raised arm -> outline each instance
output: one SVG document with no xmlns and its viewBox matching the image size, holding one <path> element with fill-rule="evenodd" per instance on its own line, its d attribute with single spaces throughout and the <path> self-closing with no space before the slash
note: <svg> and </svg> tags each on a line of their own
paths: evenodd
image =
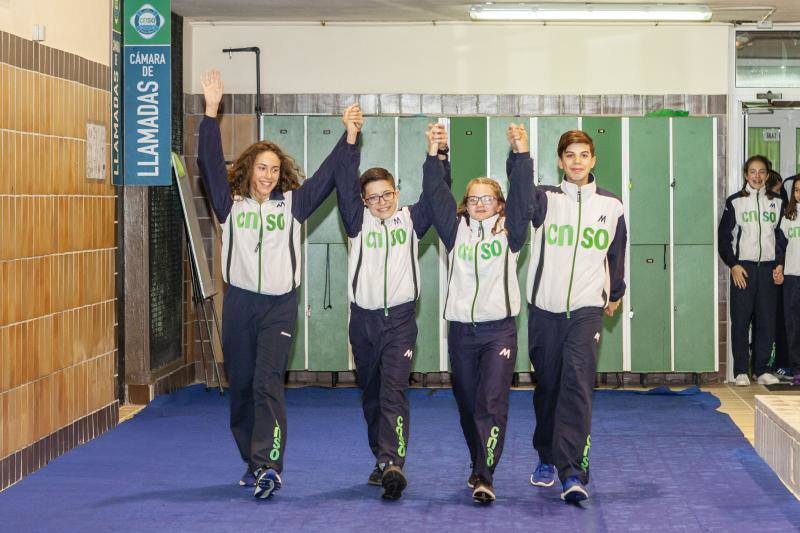
<svg viewBox="0 0 800 533">
<path fill-rule="evenodd" d="M 510 249 L 515 252 L 519 251 L 527 239 L 529 222 L 536 211 L 536 190 L 534 182 L 533 161 L 530 156 L 528 134 L 523 124 L 518 125 L 510 124 L 507 133 L 511 149 L 507 163 L 509 190 L 505 208 L 506 217 L 505 226 L 508 231 Z"/>
<path fill-rule="evenodd" d="M 427 132 L 428 142 L 428 154 L 423 165 L 423 190 L 424 200 L 428 205 L 437 231 L 448 252 L 452 250 L 454 246 L 458 225 L 458 220 L 456 212 L 456 203 L 448 185 L 444 180 L 447 174 L 445 164 L 438 158 L 438 150 L 439 142 L 446 138 L 446 131 L 442 125 L 430 125 Z"/>
<path fill-rule="evenodd" d="M 304 222 L 324 201 L 333 190 L 335 182 L 335 174 L 340 165 L 348 160 L 359 157 L 357 145 L 358 131 L 352 132 L 348 130 L 341 137 L 331 152 L 311 178 L 305 180 L 293 193 L 292 214 L 299 222 Z M 347 109 L 351 110 L 352 106 Z"/>
<path fill-rule="evenodd" d="M 348 150 L 346 156 L 338 164 L 334 174 L 337 193 L 337 200 L 340 214 L 348 237 L 356 237 L 362 229 L 364 210 L 364 205 L 361 194 L 358 170 L 360 165 L 360 150 Z M 353 139 L 357 148 L 357 137 L 363 125 L 363 116 L 358 104 L 354 104 L 346 109 L 342 119 L 347 130 L 348 144 Z"/>
<path fill-rule="evenodd" d="M 216 118 L 220 101 L 224 92 L 224 86 L 217 69 L 204 72 L 201 79 L 205 100 L 205 115 L 200 126 L 198 146 L 198 161 L 201 177 L 215 214 L 220 223 L 224 223 L 230 212 L 233 203 L 225 162 L 219 126 Z"/>
<path fill-rule="evenodd" d="M 413 226 L 418 238 L 422 238 L 433 223 L 433 211 L 427 200 L 423 189 L 417 202 L 409 206 Z M 451 190 L 452 182 L 450 167 L 450 163 L 448 158 L 449 150 L 447 142 L 446 130 L 442 127 L 439 135 L 437 135 L 437 157 L 444 167 L 444 180 L 447 188 Z"/>
</svg>

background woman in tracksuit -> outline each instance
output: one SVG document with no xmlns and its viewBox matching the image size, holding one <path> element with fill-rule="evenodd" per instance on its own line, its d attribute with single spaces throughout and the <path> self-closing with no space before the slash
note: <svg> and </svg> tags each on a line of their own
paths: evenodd
<svg viewBox="0 0 800 533">
<path fill-rule="evenodd" d="M 589 463 L 592 399 L 603 314 L 613 315 L 625 291 L 624 266 L 626 231 L 623 206 L 619 198 L 597 186 L 591 171 L 596 161 L 593 140 L 583 131 L 568 131 L 561 136 L 557 147 L 558 164 L 565 174 L 560 186 L 535 186 L 532 171 L 512 175 L 509 194 L 509 210 L 517 208 L 512 202 L 518 198 L 528 198 L 526 221 L 530 220 L 534 229 L 527 289 L 529 312 L 529 354 L 538 380 L 533 400 L 537 421 L 532 443 L 539 456 L 539 463 L 531 477 L 531 484 L 538 486 L 552 486 L 557 472 L 563 487 L 562 499 L 578 502 L 588 498 Z M 521 126 L 515 134 L 527 138 L 527 134 Z M 529 159 L 528 154 L 517 154 L 513 157 Z"/>
<path fill-rule="evenodd" d="M 505 200 L 497 182 L 488 178 L 477 178 L 470 181 L 458 209 L 444 177 L 447 169 L 437 156 L 438 147 L 446 138 L 444 127 L 438 124 L 429 128 L 429 150 L 423 169 L 423 192 L 432 210 L 435 226 L 448 252 L 448 284 L 444 316 L 449 321 L 448 348 L 452 371 L 453 391 L 458 405 L 462 430 L 470 452 L 472 472 L 467 482 L 477 503 L 494 501 L 493 474 L 503 450 L 508 411 L 508 398 L 517 351 L 515 317 L 519 311 L 520 299 L 516 270 L 518 253 L 524 242 L 526 222 L 514 219 L 505 208 Z M 532 163 L 529 157 L 514 164 L 509 163 L 512 173 L 531 171 Z"/>
<path fill-rule="evenodd" d="M 398 208 L 398 192 L 393 175 L 383 168 L 369 168 L 359 178 L 358 171 L 360 159 L 356 157 L 345 160 L 336 174 L 338 204 L 349 242 L 349 294 L 351 314 L 349 336 L 356 365 L 369 444 L 377 463 L 367 482 L 384 487 L 383 498 L 399 499 L 407 483 L 402 471 L 409 442 L 410 415 L 408 401 L 405 394 L 411 371 L 413 352 L 417 337 L 416 304 L 420 291 L 418 243 L 431 226 L 430 210 L 422 198 L 415 204 Z M 449 181 L 449 164 L 446 160 L 446 145 L 442 145 L 439 155 Z M 356 108 L 346 120 L 361 123 L 360 109 Z"/>
<path fill-rule="evenodd" d="M 767 385 L 777 383 L 778 379 L 769 372 L 769 361 L 775 339 L 776 307 L 776 286 L 772 276 L 775 265 L 776 234 L 782 217 L 783 208 L 780 196 L 765 187 L 771 164 L 764 156 L 756 155 L 749 158 L 743 167 L 745 183 L 741 190 L 727 198 L 724 211 L 718 227 L 719 255 L 731 271 L 730 299 L 729 303 L 731 320 L 731 345 L 734 362 L 735 383 L 739 386 L 749 386 L 750 349 L 749 334 L 751 319 L 753 323 L 753 340 L 754 370 L 760 384 Z"/>
<path fill-rule="evenodd" d="M 788 363 L 793 373 L 793 386 L 800 386 L 800 217 L 798 217 L 798 203 L 800 203 L 800 180 L 794 180 L 792 184 L 792 191 L 780 225 L 780 232 L 777 237 L 777 246 L 776 257 L 777 265 L 773 274 L 775 282 L 783 285 L 783 296 L 784 310 L 787 338 L 787 351 Z"/>
<path fill-rule="evenodd" d="M 284 377 L 297 319 L 297 287 L 300 282 L 301 225 L 333 190 L 334 171 L 341 160 L 356 156 L 355 135 L 344 135 L 314 176 L 299 185 L 300 173 L 293 160 L 274 144 L 266 141 L 256 142 L 243 152 L 228 171 L 225 165 L 219 126 L 215 118 L 223 92 L 223 85 L 216 70 L 204 74 L 202 79 L 206 108 L 199 134 L 198 162 L 205 187 L 222 230 L 223 277 L 228 285 L 224 298 L 222 321 L 222 341 L 225 358 L 224 364 L 230 387 L 230 426 L 242 459 L 248 466 L 240 484 L 255 484 L 254 497 L 267 498 L 282 486 L 281 476 L 286 439 L 286 422 L 284 396 Z"/>
</svg>

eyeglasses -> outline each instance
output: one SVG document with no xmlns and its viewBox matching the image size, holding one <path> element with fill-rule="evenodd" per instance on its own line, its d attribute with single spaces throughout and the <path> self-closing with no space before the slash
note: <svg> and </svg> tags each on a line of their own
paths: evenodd
<svg viewBox="0 0 800 533">
<path fill-rule="evenodd" d="M 382 198 L 386 203 L 390 202 L 394 199 L 395 195 L 395 191 L 386 191 L 378 196 L 378 194 L 372 195 L 366 198 L 366 202 L 370 205 L 374 205 L 378 203 Z"/>
<path fill-rule="evenodd" d="M 479 202 L 483 205 L 490 205 L 496 200 L 495 196 L 491 195 L 485 195 L 483 196 L 467 196 L 467 204 L 473 206 L 477 205 Z"/>
</svg>

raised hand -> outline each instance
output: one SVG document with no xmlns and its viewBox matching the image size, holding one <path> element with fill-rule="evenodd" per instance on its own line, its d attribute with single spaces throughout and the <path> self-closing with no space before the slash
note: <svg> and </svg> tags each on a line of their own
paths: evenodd
<svg viewBox="0 0 800 533">
<path fill-rule="evenodd" d="M 212 117 L 216 117 L 221 100 L 224 93 L 224 86 L 219 71 L 214 68 L 203 73 L 201 77 L 201 83 L 205 99 L 205 115 Z"/>
<path fill-rule="evenodd" d="M 432 156 L 437 155 L 438 151 L 447 147 L 447 132 L 445 126 L 442 124 L 437 123 L 435 124 L 428 124 L 426 135 L 428 142 L 428 154 Z"/>
<path fill-rule="evenodd" d="M 528 134 L 523 123 L 517 124 L 509 124 L 507 131 L 507 138 L 514 153 L 523 153 L 529 151 L 529 141 Z"/>
<path fill-rule="evenodd" d="M 358 103 L 354 103 L 346 108 L 341 119 L 347 131 L 347 142 L 350 144 L 355 144 L 357 137 L 363 126 L 364 118 Z"/>
</svg>

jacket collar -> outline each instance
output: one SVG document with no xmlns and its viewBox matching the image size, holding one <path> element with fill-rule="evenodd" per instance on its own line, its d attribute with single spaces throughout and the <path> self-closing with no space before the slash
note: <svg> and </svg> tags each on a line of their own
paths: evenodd
<svg viewBox="0 0 800 533">
<path fill-rule="evenodd" d="M 500 214 L 498 213 L 490 217 L 481 221 L 476 220 L 470 217 L 469 222 L 470 231 L 471 235 L 477 235 L 483 238 L 489 234 L 494 227 Z M 483 231 L 483 235 L 481 235 L 481 228 Z"/>
<path fill-rule="evenodd" d="M 596 183 L 594 175 L 590 172 L 588 183 L 580 188 L 582 200 L 585 200 L 596 192 Z M 560 186 L 562 191 L 573 200 L 577 200 L 578 191 L 579 187 L 575 184 L 563 179 Z"/>
</svg>

